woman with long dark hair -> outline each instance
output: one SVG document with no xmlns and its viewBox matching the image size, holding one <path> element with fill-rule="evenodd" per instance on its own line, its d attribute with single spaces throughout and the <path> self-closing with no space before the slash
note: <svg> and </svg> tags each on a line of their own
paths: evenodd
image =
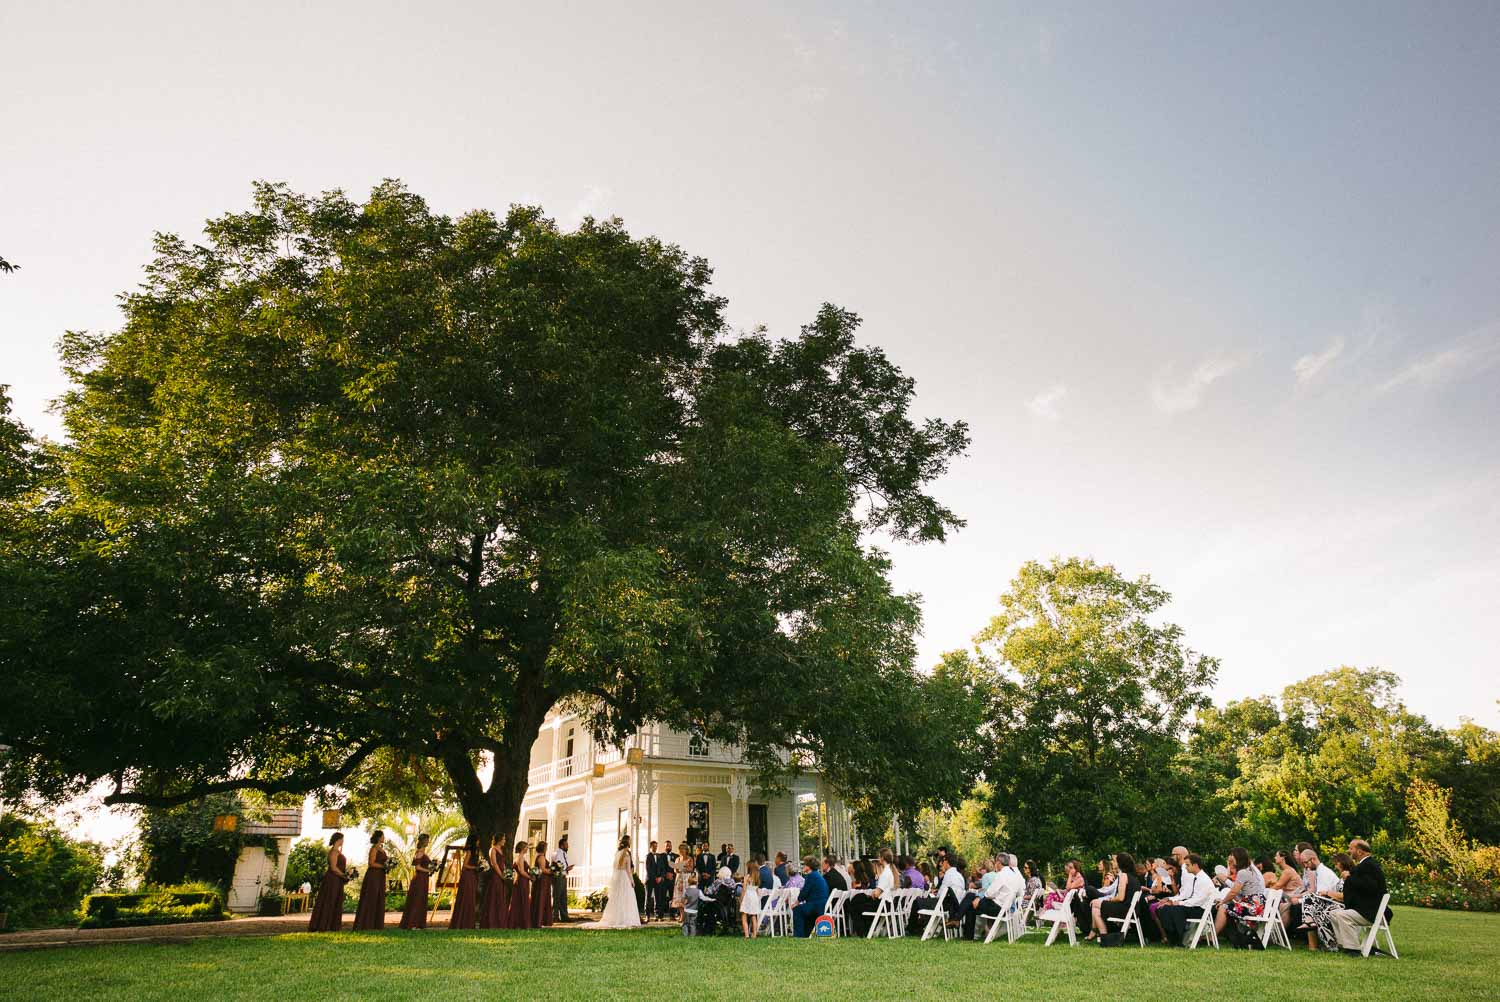
<svg viewBox="0 0 1500 1002">
<path fill-rule="evenodd" d="M 476 905 L 479 859 L 478 838 L 471 833 L 461 854 L 460 874 L 448 926 L 451 929 L 474 929 L 476 925 Z"/>
<path fill-rule="evenodd" d="M 547 858 L 547 842 L 539 840 L 535 845 L 533 865 L 534 879 L 532 918 L 532 928 L 551 926 L 553 894 L 551 865 Z"/>
<path fill-rule="evenodd" d="M 352 929 L 357 931 L 382 929 L 384 925 L 386 894 L 386 866 L 388 855 L 383 848 L 384 834 L 382 830 L 376 829 L 371 835 L 371 843 L 368 853 L 366 870 L 361 883 L 359 900 Z"/>
<path fill-rule="evenodd" d="M 425 929 L 427 920 L 429 877 L 433 863 L 427 852 L 430 836 L 422 832 L 417 838 L 414 856 L 412 860 L 412 876 L 407 887 L 405 904 L 399 926 L 402 929 Z"/>
<path fill-rule="evenodd" d="M 1122 852 L 1115 855 L 1116 878 L 1113 895 L 1095 899 L 1093 906 L 1093 924 L 1095 933 L 1101 937 L 1108 933 L 1108 918 L 1124 919 L 1128 913 L 1137 891 L 1141 890 L 1141 883 L 1133 856 Z"/>
<path fill-rule="evenodd" d="M 489 871 L 478 922 L 479 928 L 509 928 L 509 897 L 505 874 L 508 867 L 506 848 L 507 837 L 502 833 L 493 836 L 487 856 Z"/>
<path fill-rule="evenodd" d="M 309 932 L 340 931 L 342 919 L 345 885 L 348 879 L 347 861 L 341 851 L 344 838 L 343 832 L 336 832 L 330 837 L 327 855 L 327 867 L 321 879 L 309 920 Z"/>
</svg>

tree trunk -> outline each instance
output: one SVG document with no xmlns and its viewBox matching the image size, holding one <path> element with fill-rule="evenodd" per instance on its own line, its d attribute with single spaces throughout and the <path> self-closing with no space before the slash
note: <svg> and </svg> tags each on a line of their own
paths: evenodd
<svg viewBox="0 0 1500 1002">
<path fill-rule="evenodd" d="M 482 787 L 469 757 L 472 749 L 460 742 L 446 745 L 441 757 L 476 845 L 485 851 L 494 835 L 504 833 L 513 849 L 523 800 L 527 792 L 530 750 L 550 707 L 549 703 L 541 706 L 521 705 L 503 727 L 501 741 L 492 749 L 493 769 L 489 787 Z"/>
</svg>

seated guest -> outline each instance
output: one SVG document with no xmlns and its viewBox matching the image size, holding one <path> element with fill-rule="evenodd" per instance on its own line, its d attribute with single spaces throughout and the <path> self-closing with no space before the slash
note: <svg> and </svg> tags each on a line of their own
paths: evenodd
<svg viewBox="0 0 1500 1002">
<path fill-rule="evenodd" d="M 849 890 L 849 885 L 847 879 L 837 866 L 836 860 L 831 855 L 824 855 L 821 864 L 821 871 L 830 891 L 837 890 Z"/>
<path fill-rule="evenodd" d="M 1331 919 L 1332 912 L 1342 907 L 1343 874 L 1352 869 L 1353 861 L 1345 852 L 1334 856 L 1334 870 L 1322 864 L 1315 850 L 1309 847 L 1301 853 L 1303 868 L 1303 889 L 1297 900 L 1285 908 L 1283 919 L 1289 931 L 1305 931 L 1309 949 L 1337 950 L 1337 943 Z"/>
<path fill-rule="evenodd" d="M 788 860 L 785 853 L 778 851 L 775 856 L 775 866 L 773 870 L 774 875 L 783 886 L 789 878 L 788 865 Z"/>
<path fill-rule="evenodd" d="M 963 938 L 973 940 L 976 935 L 978 917 L 982 915 L 999 916 L 1015 905 L 1016 899 L 1027 892 L 1025 879 L 1015 868 L 1008 865 L 992 872 L 988 889 L 982 893 L 968 895 L 960 911 L 963 928 Z"/>
<path fill-rule="evenodd" d="M 895 874 L 885 869 L 882 862 L 878 859 L 873 861 L 856 860 L 853 865 L 855 892 L 845 905 L 845 915 L 855 936 L 867 936 L 881 897 L 896 887 Z"/>
<path fill-rule="evenodd" d="M 806 856 L 802 862 L 801 882 L 797 904 L 793 910 L 794 934 L 798 937 L 809 936 L 818 917 L 822 915 L 829 895 L 829 887 L 823 875 L 818 869 L 817 862 L 812 856 Z"/>
<path fill-rule="evenodd" d="M 907 927 L 907 934 L 911 936 L 921 936 L 927 924 L 927 920 L 918 921 L 918 912 L 933 909 L 941 897 L 947 923 L 957 924 L 974 896 L 967 889 L 962 870 L 962 860 L 953 853 L 945 853 L 939 860 L 940 875 L 936 894 L 916 899 L 911 913 L 912 918 Z"/>
<path fill-rule="evenodd" d="M 1118 853 L 1115 857 L 1116 876 L 1113 894 L 1108 897 L 1096 898 L 1092 904 L 1093 930 L 1088 938 L 1095 939 L 1107 934 L 1109 930 L 1108 918 L 1125 918 L 1131 906 L 1137 891 L 1141 889 L 1140 878 L 1133 857 L 1127 853 Z"/>
<path fill-rule="evenodd" d="M 1145 882 L 1147 889 L 1147 894 L 1154 898 L 1166 898 L 1174 894 L 1176 890 L 1171 879 L 1171 873 L 1164 859 L 1158 858 L 1151 862 Z"/>
<path fill-rule="evenodd" d="M 1249 931 L 1251 924 L 1243 921 L 1247 918 L 1261 915 L 1265 902 L 1265 886 L 1260 870 L 1252 864 L 1247 850 L 1242 847 L 1231 848 L 1227 862 L 1233 866 L 1233 879 L 1229 886 L 1230 890 L 1218 907 L 1215 919 L 1216 931 L 1222 935 L 1228 922 L 1233 921 Z"/>
<path fill-rule="evenodd" d="M 1022 875 L 1025 879 L 1026 893 L 1033 898 L 1044 890 L 1044 884 L 1042 874 L 1035 860 L 1026 860 L 1022 868 Z"/>
<path fill-rule="evenodd" d="M 1080 892 L 1085 885 L 1080 861 L 1076 859 L 1069 859 L 1064 864 L 1064 884 L 1060 889 L 1056 888 L 1048 892 L 1040 911 L 1046 911 L 1059 906 L 1066 897 L 1068 891 Z"/>
<path fill-rule="evenodd" d="M 901 867 L 903 879 L 903 885 L 907 887 L 922 890 L 927 889 L 928 885 L 927 879 L 917 866 L 916 862 L 911 856 L 903 856 L 901 863 Z"/>
<path fill-rule="evenodd" d="M 769 889 L 774 890 L 777 885 L 774 873 L 764 853 L 756 853 L 752 858 L 752 865 L 759 869 L 759 886 L 763 889 Z"/>
<path fill-rule="evenodd" d="M 1182 940 L 1190 922 L 1199 919 L 1216 898 L 1217 893 L 1211 881 L 1202 869 L 1202 859 L 1196 854 L 1188 854 L 1182 872 L 1180 888 L 1176 894 L 1162 902 L 1152 913 L 1164 941 L 1170 946 L 1183 945 Z"/>
<path fill-rule="evenodd" d="M 1379 863 L 1372 854 L 1370 844 L 1362 839 L 1354 839 L 1348 846 L 1353 865 L 1344 880 L 1342 891 L 1343 907 L 1332 911 L 1330 917 L 1338 946 L 1343 950 L 1356 952 L 1361 950 L 1365 936 L 1377 917 L 1377 910 L 1387 890 L 1387 882 Z M 1386 922 L 1391 920 L 1391 911 L 1388 907 L 1385 911 Z"/>
<path fill-rule="evenodd" d="M 1268 890 L 1277 889 L 1282 890 L 1285 897 L 1300 894 L 1302 887 L 1302 879 L 1298 867 L 1299 861 L 1294 853 L 1284 850 L 1278 850 L 1270 862 L 1270 868 L 1263 867 Z"/>
<path fill-rule="evenodd" d="M 927 860 L 923 860 L 919 862 L 917 869 L 923 878 L 924 889 L 930 889 L 936 881 L 936 874 L 933 863 Z"/>
<path fill-rule="evenodd" d="M 1212 880 L 1215 886 L 1221 889 L 1231 885 L 1233 883 L 1229 868 L 1223 864 L 1219 864 L 1214 869 Z"/>
<path fill-rule="evenodd" d="M 792 869 L 784 885 L 789 888 L 800 888 L 804 886 L 805 878 L 799 869 Z"/>
</svg>

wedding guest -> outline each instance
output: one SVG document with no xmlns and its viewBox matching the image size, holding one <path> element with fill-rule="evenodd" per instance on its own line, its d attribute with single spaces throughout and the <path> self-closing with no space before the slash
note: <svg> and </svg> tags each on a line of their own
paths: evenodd
<svg viewBox="0 0 1500 1002">
<path fill-rule="evenodd" d="M 1310 847 L 1301 853 L 1304 870 L 1303 892 L 1297 901 L 1287 909 L 1283 919 L 1289 930 L 1306 932 L 1308 948 L 1314 950 L 1321 948 L 1331 951 L 1337 949 L 1337 941 L 1331 917 L 1332 912 L 1342 907 L 1343 878 L 1339 875 L 1352 869 L 1352 859 L 1342 852 L 1334 857 L 1335 869 L 1322 864 L 1315 850 Z"/>
<path fill-rule="evenodd" d="M 936 881 L 936 875 L 932 863 L 926 860 L 919 861 L 917 868 L 922 877 L 923 889 L 930 889 Z"/>
<path fill-rule="evenodd" d="M 504 874 L 508 868 L 507 836 L 502 833 L 493 836 L 487 853 L 488 871 L 478 917 L 478 927 L 494 929 L 508 928 L 509 922 L 509 886 Z"/>
<path fill-rule="evenodd" d="M 689 854 L 674 855 L 673 866 L 674 876 L 672 897 L 670 902 L 675 915 L 680 916 L 682 911 L 686 907 L 685 894 L 688 884 L 688 876 L 693 873 L 693 860 Z"/>
<path fill-rule="evenodd" d="M 967 889 L 963 874 L 963 860 L 952 852 L 945 852 L 939 859 L 940 874 L 936 894 L 917 899 L 911 913 L 914 917 L 921 910 L 935 908 L 941 897 L 946 921 L 951 924 L 958 924 L 975 895 Z M 910 921 L 907 926 L 907 935 L 920 936 L 925 929 L 926 922 Z M 882 855 L 889 855 L 887 850 Z"/>
<path fill-rule="evenodd" d="M 829 887 L 823 874 L 819 870 L 817 861 L 812 855 L 804 857 L 802 864 L 801 883 L 798 895 L 798 901 L 793 910 L 793 934 L 798 937 L 806 937 L 810 935 L 817 918 L 823 914 L 829 894 Z"/>
<path fill-rule="evenodd" d="M 386 894 L 386 865 L 388 856 L 383 847 L 384 835 L 382 830 L 376 829 L 371 835 L 371 843 L 368 851 L 366 871 L 361 883 L 360 895 L 353 926 L 356 931 L 382 929 L 384 925 Z"/>
<path fill-rule="evenodd" d="M 516 844 L 513 865 L 515 876 L 514 885 L 510 892 L 510 911 L 508 928 L 517 929 L 531 928 L 531 904 L 530 900 L 533 878 L 528 843 L 519 840 Z"/>
<path fill-rule="evenodd" d="M 1205 909 L 1211 906 L 1217 895 L 1212 882 L 1202 870 L 1202 859 L 1196 854 L 1189 854 L 1185 860 L 1177 893 L 1164 901 L 1152 913 L 1163 940 L 1170 946 L 1180 946 L 1189 923 L 1202 917 Z"/>
<path fill-rule="evenodd" d="M 746 873 L 739 906 L 742 937 L 751 939 L 758 938 L 761 910 L 759 878 L 759 869 L 751 867 Z"/>
<path fill-rule="evenodd" d="M 696 921 L 701 895 L 698 884 L 699 880 L 698 872 L 690 867 L 686 873 L 686 884 L 683 894 L 682 927 L 685 936 L 697 936 L 697 925 Z"/>
<path fill-rule="evenodd" d="M 733 843 L 728 843 L 726 847 L 726 855 L 724 865 L 728 867 L 737 877 L 741 870 L 741 859 L 736 851 Z"/>
<path fill-rule="evenodd" d="M 1010 865 L 1002 865 L 988 874 L 992 878 L 982 894 L 971 895 L 960 909 L 963 939 L 973 940 L 976 936 L 978 918 L 982 915 L 998 916 L 1015 902 L 1017 898 L 1027 892 L 1026 881 L 1020 872 Z M 1000 859 L 1009 859 L 1003 853 Z"/>
<path fill-rule="evenodd" d="M 794 888 L 801 889 L 804 885 L 805 879 L 802 873 L 798 870 L 793 870 L 790 874 L 784 885 L 786 888 Z"/>
<path fill-rule="evenodd" d="M 835 859 L 830 855 L 824 855 L 821 865 L 821 871 L 830 890 L 849 890 L 849 885 L 847 879 L 837 866 Z"/>
<path fill-rule="evenodd" d="M 865 937 L 868 933 L 881 897 L 896 889 L 898 883 L 894 867 L 885 866 L 884 861 L 878 858 L 867 864 L 864 860 L 856 861 L 856 873 L 863 866 L 869 866 L 870 879 L 863 890 L 852 896 L 846 908 L 846 915 L 856 936 Z"/>
<path fill-rule="evenodd" d="M 309 920 L 309 932 L 340 931 L 342 919 L 344 898 L 344 888 L 349 878 L 347 861 L 341 851 L 344 837 L 343 832 L 335 832 L 330 837 L 327 855 L 327 866 L 321 879 Z"/>
<path fill-rule="evenodd" d="M 1093 932 L 1089 938 L 1100 938 L 1109 932 L 1108 922 L 1110 918 L 1125 919 L 1133 902 L 1135 894 L 1141 887 L 1139 874 L 1133 857 L 1127 853 L 1117 853 L 1114 858 L 1116 876 L 1113 893 L 1107 897 L 1096 898 L 1093 903 Z"/>
<path fill-rule="evenodd" d="M 473 929 L 476 925 L 476 900 L 480 850 L 478 844 L 477 836 L 470 834 L 461 855 L 460 875 L 456 887 L 448 928 L 453 929 Z"/>
<path fill-rule="evenodd" d="M 1265 886 L 1260 870 L 1252 864 L 1247 850 L 1242 847 L 1231 848 L 1226 864 L 1233 865 L 1233 874 L 1229 892 L 1219 905 L 1215 919 L 1216 930 L 1221 934 L 1230 920 L 1248 928 L 1249 924 L 1244 922 L 1245 918 L 1261 915 L 1265 902 Z"/>
<path fill-rule="evenodd" d="M 915 860 L 909 856 L 903 856 L 901 862 L 903 880 L 904 886 L 925 891 L 928 887 L 928 883 L 925 877 L 918 868 Z"/>
<path fill-rule="evenodd" d="M 1280 889 L 1285 896 L 1301 895 L 1302 887 L 1302 878 L 1298 870 L 1298 859 L 1294 853 L 1283 850 L 1278 850 L 1271 861 L 1271 867 L 1264 871 L 1271 875 L 1266 884 L 1268 889 Z"/>
<path fill-rule="evenodd" d="M 1081 863 L 1076 859 L 1069 859 L 1064 864 L 1064 885 L 1059 889 L 1053 889 L 1048 893 L 1040 910 L 1045 912 L 1061 905 L 1066 898 L 1069 891 L 1081 892 L 1085 884 L 1081 868 Z M 1080 895 L 1074 894 L 1075 899 Z"/>
<path fill-rule="evenodd" d="M 773 872 L 778 881 L 784 886 L 789 876 L 788 869 L 788 860 L 785 852 L 777 851 L 775 858 L 776 863 Z"/>
<path fill-rule="evenodd" d="M 699 876 L 699 884 L 700 894 L 713 880 L 717 867 L 715 858 L 709 849 L 707 841 L 700 843 L 698 854 L 695 861 L 695 868 Z"/>
<path fill-rule="evenodd" d="M 538 840 L 535 847 L 533 865 L 534 882 L 533 893 L 533 912 L 532 916 L 533 928 L 548 927 L 552 926 L 552 875 L 547 854 L 547 842 Z"/>
<path fill-rule="evenodd" d="M 565 833 L 560 838 L 552 859 L 553 884 L 554 888 L 554 911 L 556 922 L 567 923 L 571 921 L 567 910 L 568 896 L 568 875 L 573 867 L 568 857 L 569 836 Z M 676 854 L 671 854 L 672 858 L 676 860 Z M 668 842 L 668 849 L 672 843 Z"/>
<path fill-rule="evenodd" d="M 1035 860 L 1028 860 L 1023 864 L 1022 875 L 1025 879 L 1026 894 L 1033 899 L 1044 890 L 1043 878 L 1039 867 Z"/>
<path fill-rule="evenodd" d="M 1372 854 L 1370 844 L 1362 839 L 1355 839 L 1350 842 L 1349 852 L 1353 865 L 1344 880 L 1342 891 L 1343 908 L 1332 911 L 1330 917 L 1338 946 L 1346 951 L 1360 951 L 1366 934 L 1376 919 L 1380 904 L 1387 891 L 1387 882 L 1379 863 Z M 1387 923 L 1392 918 L 1391 911 L 1387 908 L 1384 914 Z"/>
<path fill-rule="evenodd" d="M 431 837 L 425 833 L 420 833 L 417 838 L 414 856 L 412 860 L 412 876 L 407 887 L 405 904 L 399 926 L 402 929 L 425 929 L 427 920 L 429 876 L 432 868 L 432 860 L 426 851 Z"/>
</svg>

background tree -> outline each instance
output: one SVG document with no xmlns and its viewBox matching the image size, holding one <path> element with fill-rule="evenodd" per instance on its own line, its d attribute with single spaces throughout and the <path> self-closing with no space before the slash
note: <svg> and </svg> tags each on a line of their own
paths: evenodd
<svg viewBox="0 0 1500 1002">
<path fill-rule="evenodd" d="M 953 807 L 931 807 L 923 809 L 916 819 L 914 842 L 924 851 L 930 851 L 942 846 L 952 847 L 970 866 L 990 857 L 1002 848 L 1006 833 L 1003 820 L 996 819 L 990 806 L 994 791 L 987 783 L 979 783 L 971 794 Z"/>
<path fill-rule="evenodd" d="M 76 920 L 75 912 L 82 897 L 94 890 L 100 879 L 103 851 L 97 844 L 72 840 L 63 835 L 51 822 L 28 819 L 14 813 L 0 812 L 0 912 L 7 912 L 7 927 L 12 928 L 42 927 Z"/>
<path fill-rule="evenodd" d="M 1214 682 L 1218 661 L 1187 649 L 1178 626 L 1151 621 L 1170 596 L 1148 578 L 1126 579 L 1110 566 L 1079 558 L 1026 563 L 1001 600 L 1001 611 L 975 639 L 979 663 L 993 672 L 995 691 L 989 720 L 996 752 L 986 765 L 986 779 L 993 785 L 992 810 L 1006 821 L 1012 851 L 1049 858 L 1067 846 L 1092 852 L 1118 848 L 1123 837 L 1142 847 L 1174 844 L 1186 800 L 1173 770 L 1190 715 L 1209 702 L 1204 691 Z"/>
<path fill-rule="evenodd" d="M 858 317 L 829 305 L 794 339 L 728 335 L 706 262 L 608 220 L 563 232 L 534 208 L 445 218 L 396 183 L 382 184 L 362 206 L 336 192 L 313 198 L 261 184 L 252 211 L 210 221 L 204 246 L 161 235 L 143 287 L 124 298 L 125 325 L 115 334 L 68 334 L 63 359 L 75 384 L 63 411 L 73 443 L 44 503 L 34 498 L 11 548 L 21 564 L 47 569 L 0 640 L 7 674 L 31 680 L 0 712 L 4 784 L 56 797 L 108 776 L 111 802 L 167 806 L 238 788 L 274 794 L 340 786 L 378 757 L 439 764 L 476 833 L 515 829 L 533 738 L 552 704 L 574 705 L 603 739 L 617 742 L 651 718 L 742 745 L 769 785 L 812 757 L 836 788 L 851 792 L 897 760 L 909 774 L 879 793 L 879 810 L 913 812 L 927 799 L 961 796 L 979 763 L 952 757 L 928 778 L 897 751 L 942 745 L 941 719 L 905 712 L 928 703 L 929 683 L 913 669 L 916 600 L 890 589 L 888 559 L 863 540 L 875 530 L 903 540 L 941 540 L 960 520 L 923 490 L 968 443 L 964 425 L 908 416 L 915 386 L 879 351 L 854 345 Z M 488 787 L 478 777 L 482 756 L 495 763 Z"/>
</svg>

